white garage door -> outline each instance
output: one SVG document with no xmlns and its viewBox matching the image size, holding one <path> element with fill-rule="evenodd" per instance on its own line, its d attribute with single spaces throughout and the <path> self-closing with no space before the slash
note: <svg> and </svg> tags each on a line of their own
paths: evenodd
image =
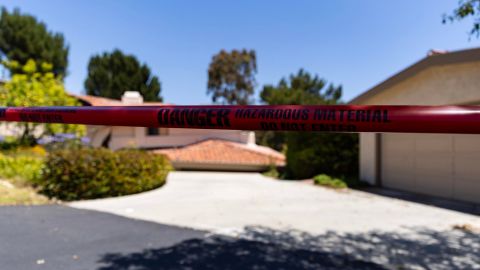
<svg viewBox="0 0 480 270">
<path fill-rule="evenodd" d="M 386 187 L 455 199 L 480 203 L 480 135 L 416 134 L 381 134 L 381 177 L 382 185 Z"/>
</svg>

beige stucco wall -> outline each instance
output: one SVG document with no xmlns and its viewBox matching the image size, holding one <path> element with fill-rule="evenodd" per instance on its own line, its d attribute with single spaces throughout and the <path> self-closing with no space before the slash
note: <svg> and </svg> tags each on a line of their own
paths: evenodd
<svg viewBox="0 0 480 270">
<path fill-rule="evenodd" d="M 360 133 L 359 143 L 360 149 L 359 154 L 359 158 L 360 180 L 366 182 L 370 184 L 375 185 L 376 181 L 376 173 L 378 169 L 376 161 L 377 146 L 376 141 L 376 133 Z"/>
<path fill-rule="evenodd" d="M 93 146 L 100 146 L 105 138 L 111 132 L 110 148 L 114 150 L 133 147 L 144 148 L 156 148 L 182 146 L 212 138 L 221 139 L 243 143 L 255 143 L 255 138 L 253 133 L 247 131 L 229 130 L 190 129 L 184 129 L 172 128 L 168 129 L 168 135 L 146 136 L 146 128 L 142 127 L 123 127 L 87 126 L 87 133 Z"/>
<path fill-rule="evenodd" d="M 22 135 L 23 129 L 19 128 L 19 123 L 0 123 L 0 136 L 4 137 L 6 136 L 10 136 L 17 137 Z M 34 135 L 36 136 L 40 136 L 44 131 L 42 125 L 37 125 L 34 131 Z"/>
<path fill-rule="evenodd" d="M 464 63 L 430 67 L 403 81 L 362 102 L 361 105 L 439 105 L 462 104 L 480 104 L 480 62 Z M 375 136 L 371 133 L 362 133 L 360 136 L 360 155 L 359 159 L 360 173 L 360 178 L 372 184 L 376 183 L 376 164 L 377 154 Z"/>
<path fill-rule="evenodd" d="M 364 105 L 435 105 L 458 104 L 469 104 L 480 103 L 480 62 L 467 63 L 448 65 L 430 67 L 420 72 L 414 76 L 403 81 L 361 103 Z"/>
<path fill-rule="evenodd" d="M 14 125 L 16 124 L 8 123 L 0 123 L 0 136 L 19 136 L 20 134 L 20 130 Z"/>
<path fill-rule="evenodd" d="M 97 147 L 101 146 L 102 143 L 105 138 L 109 133 L 111 129 L 110 127 L 100 126 L 87 126 L 87 132 L 86 136 L 90 139 L 90 144 Z"/>
</svg>

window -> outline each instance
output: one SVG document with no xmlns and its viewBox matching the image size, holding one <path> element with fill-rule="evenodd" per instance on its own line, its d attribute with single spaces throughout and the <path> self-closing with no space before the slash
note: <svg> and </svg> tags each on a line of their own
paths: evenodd
<svg viewBox="0 0 480 270">
<path fill-rule="evenodd" d="M 160 131 L 159 133 L 159 128 L 149 127 L 147 128 L 146 129 L 146 135 L 149 136 L 154 136 L 159 135 Z"/>
<path fill-rule="evenodd" d="M 163 128 L 150 127 L 146 128 L 146 135 L 149 136 L 164 136 L 168 135 L 168 129 L 164 128 Z"/>
</svg>

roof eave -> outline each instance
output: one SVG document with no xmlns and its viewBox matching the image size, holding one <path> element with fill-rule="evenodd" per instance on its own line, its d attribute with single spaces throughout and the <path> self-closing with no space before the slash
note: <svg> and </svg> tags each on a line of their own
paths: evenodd
<svg viewBox="0 0 480 270">
<path fill-rule="evenodd" d="M 426 57 L 420 60 L 383 81 L 375 86 L 349 101 L 348 104 L 361 104 L 370 98 L 380 93 L 396 84 L 409 78 L 415 75 L 421 71 L 433 66 L 476 61 L 480 61 L 480 48 L 474 48 L 465 50 L 455 51 L 443 54 L 437 54 Z"/>
</svg>

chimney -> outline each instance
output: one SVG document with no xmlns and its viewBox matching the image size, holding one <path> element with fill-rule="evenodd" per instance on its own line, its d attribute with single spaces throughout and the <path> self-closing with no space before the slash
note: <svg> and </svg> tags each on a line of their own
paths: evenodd
<svg viewBox="0 0 480 270">
<path fill-rule="evenodd" d="M 121 100 L 123 104 L 133 105 L 142 104 L 143 102 L 143 98 L 141 94 L 137 91 L 125 91 L 123 95 L 122 96 Z"/>
<path fill-rule="evenodd" d="M 432 49 L 428 51 L 427 56 L 432 56 L 444 54 L 449 53 L 447 52 L 449 51 L 445 50 Z"/>
</svg>

